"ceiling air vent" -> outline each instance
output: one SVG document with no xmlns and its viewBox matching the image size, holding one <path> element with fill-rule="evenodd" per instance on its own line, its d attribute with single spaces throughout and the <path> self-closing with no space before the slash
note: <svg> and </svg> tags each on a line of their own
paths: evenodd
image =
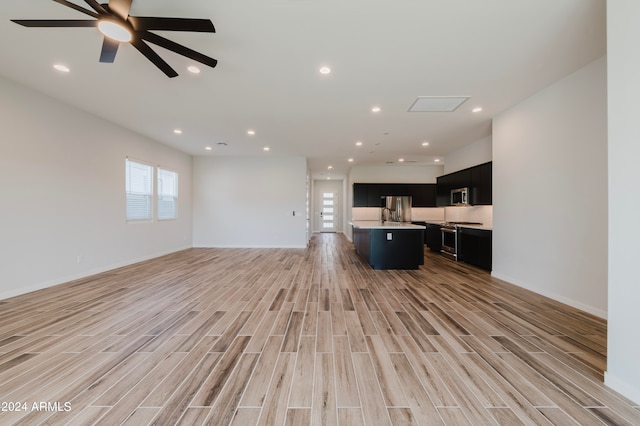
<svg viewBox="0 0 640 426">
<path fill-rule="evenodd" d="M 453 112 L 470 97 L 467 96 L 440 96 L 442 97 L 434 96 L 419 96 L 408 110 L 410 112 Z"/>
</svg>

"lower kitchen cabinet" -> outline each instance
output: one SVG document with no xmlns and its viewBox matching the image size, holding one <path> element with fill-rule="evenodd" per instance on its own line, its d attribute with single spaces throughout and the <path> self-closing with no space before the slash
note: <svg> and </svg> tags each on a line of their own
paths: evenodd
<svg viewBox="0 0 640 426">
<path fill-rule="evenodd" d="M 462 261 L 469 264 L 491 271 L 492 267 L 492 231 L 461 227 L 458 231 L 458 261 Z"/>
<path fill-rule="evenodd" d="M 426 223 L 425 242 L 428 248 L 432 251 L 439 253 L 441 249 L 442 237 L 441 226 L 434 224 Z"/>
<path fill-rule="evenodd" d="M 419 265 L 424 264 L 424 229 L 374 229 L 360 228 L 354 226 L 353 231 L 353 240 L 356 251 L 376 270 L 385 269 L 419 269 Z"/>
</svg>

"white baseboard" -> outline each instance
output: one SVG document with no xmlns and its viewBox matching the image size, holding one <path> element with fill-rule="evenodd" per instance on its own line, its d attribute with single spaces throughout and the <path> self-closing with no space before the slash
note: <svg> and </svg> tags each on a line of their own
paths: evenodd
<svg viewBox="0 0 640 426">
<path fill-rule="evenodd" d="M 169 250 L 138 258 L 125 261 L 119 262 L 101 267 L 91 269 L 78 273 L 38 283 L 17 289 L 14 289 L 0 293 L 0 300 L 6 299 L 40 290 L 62 284 L 119 268 L 159 257 L 191 248 L 191 246 L 185 246 L 185 247 Z"/>
<path fill-rule="evenodd" d="M 498 272 L 492 271 L 491 276 L 520 287 L 549 298 L 581 310 L 604 319 L 607 319 L 607 312 L 589 305 L 574 300 L 543 289 L 527 285 L 502 274 Z"/>
<path fill-rule="evenodd" d="M 621 394 L 632 401 L 636 404 L 640 405 L 640 389 L 613 375 L 605 371 L 604 381 L 605 385 L 615 391 Z"/>
</svg>

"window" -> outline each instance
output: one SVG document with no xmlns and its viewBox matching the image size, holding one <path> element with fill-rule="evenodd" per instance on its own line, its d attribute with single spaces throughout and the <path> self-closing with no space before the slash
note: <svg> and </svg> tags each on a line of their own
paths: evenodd
<svg viewBox="0 0 640 426">
<path fill-rule="evenodd" d="M 153 167 L 149 165 L 132 161 L 126 158 L 126 217 L 127 221 L 131 221 L 152 220 L 152 215 L 153 177 Z"/>
<path fill-rule="evenodd" d="M 177 173 L 166 169 L 158 168 L 157 198 L 158 202 L 157 207 L 158 220 L 175 219 L 177 215 L 178 179 Z"/>
</svg>

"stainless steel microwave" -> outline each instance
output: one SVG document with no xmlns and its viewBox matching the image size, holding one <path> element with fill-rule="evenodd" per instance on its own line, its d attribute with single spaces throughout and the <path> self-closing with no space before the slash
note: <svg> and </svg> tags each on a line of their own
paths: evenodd
<svg viewBox="0 0 640 426">
<path fill-rule="evenodd" d="M 469 190 L 466 186 L 465 188 L 460 188 L 451 190 L 451 205 L 468 205 L 470 200 L 469 199 Z"/>
</svg>

